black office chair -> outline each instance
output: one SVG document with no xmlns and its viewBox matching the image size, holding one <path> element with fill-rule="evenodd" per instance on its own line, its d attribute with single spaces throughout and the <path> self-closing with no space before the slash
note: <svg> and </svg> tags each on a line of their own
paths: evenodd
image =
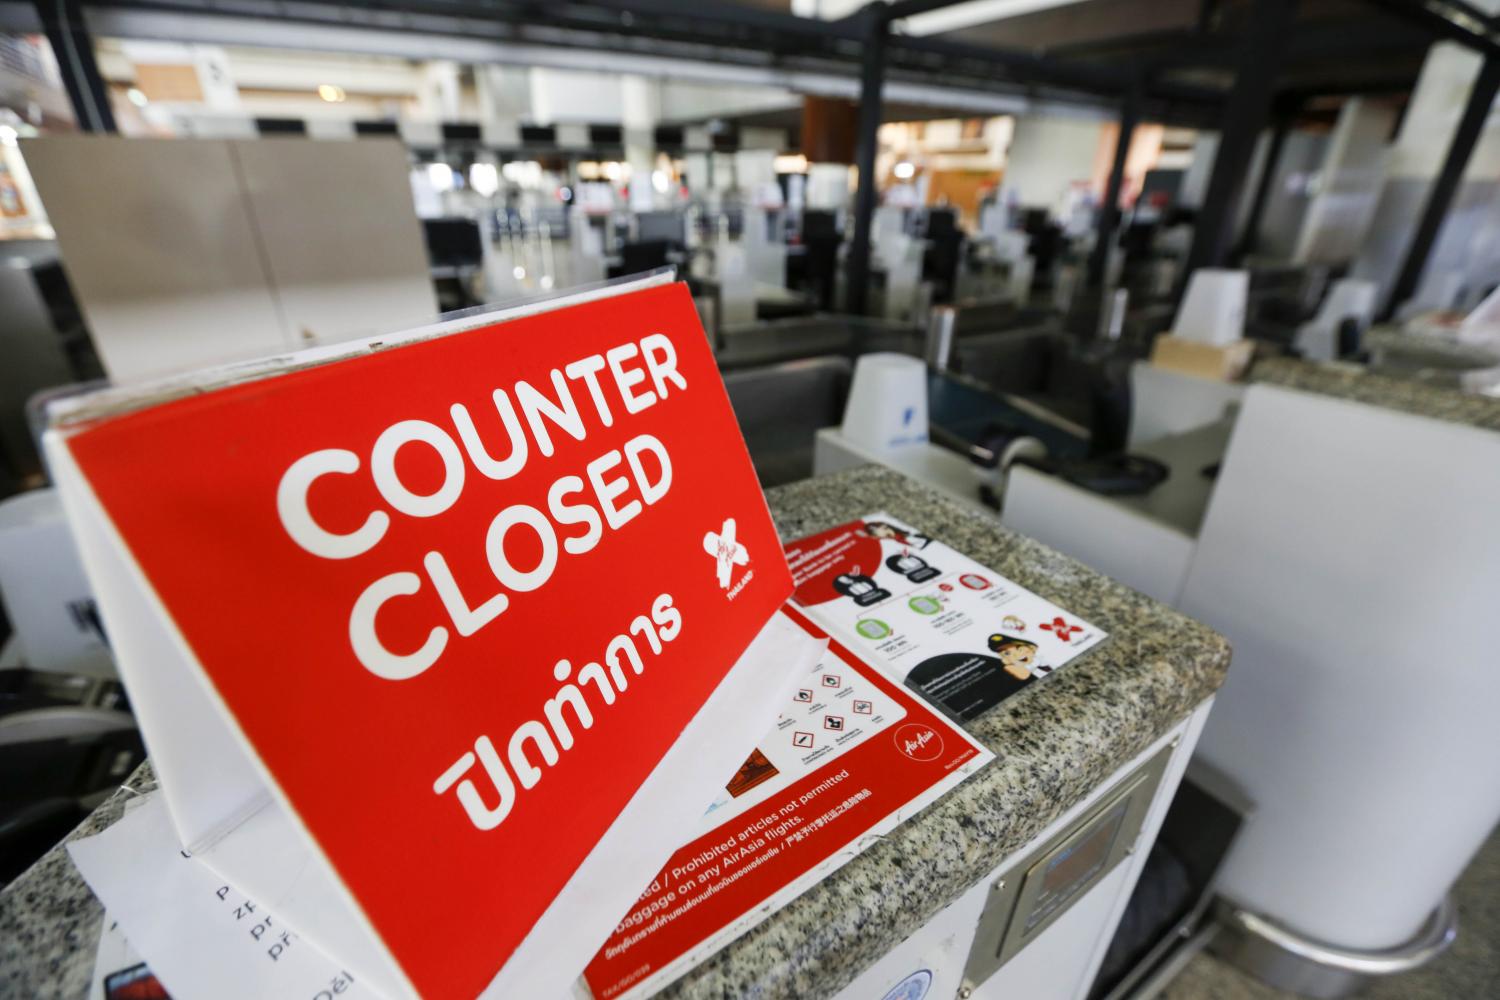
<svg viewBox="0 0 1500 1000">
<path fill-rule="evenodd" d="M 23 711 L 0 717 L 0 885 L 8 882 L 41 856 L 88 814 L 96 800 L 119 784 L 145 759 L 145 747 L 129 713 L 79 707 L 54 707 Z"/>
<path fill-rule="evenodd" d="M 841 236 L 838 231 L 835 212 L 808 209 L 803 213 L 802 228 L 802 242 L 806 249 L 804 271 L 808 291 L 813 295 L 822 311 L 834 310 L 837 284 L 837 259 Z"/>
<path fill-rule="evenodd" d="M 460 267 L 480 265 L 482 259 L 482 245 L 479 225 L 475 220 L 464 218 L 438 218 L 423 220 L 423 228 L 429 259 L 434 266 Z"/>
<path fill-rule="evenodd" d="M 924 235 L 928 242 L 923 261 L 923 279 L 933 284 L 933 302 L 938 303 L 952 302 L 956 291 L 958 274 L 964 236 L 958 227 L 956 213 L 950 209 L 932 209 L 927 215 Z"/>
<path fill-rule="evenodd" d="M 649 240 L 624 243 L 621 249 L 621 263 L 610 267 L 607 274 L 611 278 L 648 272 L 667 266 L 674 243 L 668 240 Z"/>
<path fill-rule="evenodd" d="M 1132 398 L 1127 366 L 1107 360 L 1092 369 L 1089 384 L 1090 418 L 1090 448 L 1088 458 L 1056 461 L 1050 471 L 1075 485 L 1103 495 L 1141 495 L 1149 492 L 1169 477 L 1170 469 L 1154 458 L 1127 453 L 1126 446 Z"/>
<path fill-rule="evenodd" d="M 1342 360 L 1363 362 L 1368 360 L 1369 354 L 1363 348 L 1364 325 L 1359 317 L 1351 316 L 1342 320 L 1337 329 L 1336 356 Z"/>
<path fill-rule="evenodd" d="M 1062 228 L 1051 220 L 1049 212 L 1041 208 L 1029 208 L 1024 211 L 1022 228 L 1030 237 L 1028 252 L 1035 260 L 1035 273 L 1039 276 L 1050 275 L 1053 264 L 1062 247 Z"/>
</svg>

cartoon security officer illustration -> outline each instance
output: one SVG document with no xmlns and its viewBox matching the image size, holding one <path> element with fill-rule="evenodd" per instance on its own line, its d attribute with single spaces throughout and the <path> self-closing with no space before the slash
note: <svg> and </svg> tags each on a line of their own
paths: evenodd
<svg viewBox="0 0 1500 1000">
<path fill-rule="evenodd" d="M 1033 642 L 995 632 L 988 638 L 988 648 L 996 654 L 1006 672 L 1017 680 L 1028 680 L 1032 678 L 1044 676 L 1052 671 L 1052 667 L 1037 662 L 1038 645 Z"/>
</svg>

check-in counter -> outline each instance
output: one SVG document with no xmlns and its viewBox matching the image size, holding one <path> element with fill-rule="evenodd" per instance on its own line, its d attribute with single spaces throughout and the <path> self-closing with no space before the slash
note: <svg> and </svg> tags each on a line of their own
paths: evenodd
<svg viewBox="0 0 1500 1000">
<path fill-rule="evenodd" d="M 1234 644 L 1239 668 L 1225 687 L 1198 751 L 1199 759 L 1230 776 L 1254 803 L 1255 817 L 1229 855 L 1219 883 L 1221 932 L 1213 948 L 1272 984 L 1309 996 L 1343 997 L 1375 976 L 1398 975 L 1428 962 L 1454 939 L 1454 911 L 1446 893 L 1500 817 L 1489 766 L 1500 750 L 1492 722 L 1500 693 L 1489 668 L 1493 652 L 1478 609 L 1492 604 L 1500 536 L 1492 514 L 1500 456 L 1500 400 L 1339 366 L 1280 360 L 1258 364 L 1230 435 L 1227 422 L 1159 440 L 1136 449 L 1164 460 L 1171 475 L 1147 497 L 1104 497 L 1027 469 L 1011 478 L 1004 523 L 1033 535 L 1223 631 Z M 1222 456 L 1222 469 L 1211 482 L 1200 473 Z M 1412 663 L 1423 664 L 1419 683 L 1407 678 Z M 1188 521 L 1170 516 L 1172 509 L 1197 514 Z"/>
<path fill-rule="evenodd" d="M 1158 438 L 1135 447 L 1133 453 L 1162 463 L 1170 471 L 1167 479 L 1145 494 L 1120 496 L 1104 496 L 1034 468 L 1021 466 L 1010 471 L 1002 521 L 1014 530 L 1044 540 L 1066 553 L 1158 600 L 1174 605 L 1179 598 L 1213 490 L 1212 472 L 1224 454 L 1234 423 L 1227 418 L 1190 430 Z"/>
<path fill-rule="evenodd" d="M 1415 415 L 1493 430 L 1500 430 L 1500 401 L 1493 396 L 1459 391 L 1456 387 L 1372 372 L 1355 365 L 1336 363 L 1315 363 L 1287 358 L 1268 358 L 1256 362 L 1247 376 L 1252 383 L 1267 384 L 1351 400 Z"/>
<path fill-rule="evenodd" d="M 768 500 L 783 539 L 801 537 L 880 509 L 915 525 L 1109 633 L 1108 639 L 1048 678 L 965 725 L 997 757 L 991 764 L 664 990 L 662 996 L 797 998 L 955 997 L 1079 1000 L 1088 994 L 1230 661 L 1229 644 L 1208 628 L 888 469 L 866 466 L 768 491 Z M 103 910 L 59 847 L 0 894 L 0 995 L 81 999 L 88 991 Z M 118 819 L 129 796 L 156 783 L 148 764 L 73 836 L 95 833 Z"/>
</svg>

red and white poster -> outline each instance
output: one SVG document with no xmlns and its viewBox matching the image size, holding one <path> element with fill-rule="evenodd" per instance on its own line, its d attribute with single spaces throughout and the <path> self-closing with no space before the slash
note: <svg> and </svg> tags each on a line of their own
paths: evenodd
<svg viewBox="0 0 1500 1000">
<path fill-rule="evenodd" d="M 956 719 L 969 721 L 1107 639 L 1106 632 L 911 526 L 881 512 L 788 544 L 786 550 L 796 586 L 794 601 L 825 628 L 844 639 Z"/>
<path fill-rule="evenodd" d="M 983 746 L 837 641 L 830 642 L 825 653 L 790 691 L 778 719 L 723 788 L 699 824 L 697 835 L 673 855 L 630 909 L 584 973 L 595 1000 L 632 1000 L 660 989 L 852 859 L 863 847 L 928 805 L 994 757 Z M 826 638 L 826 633 L 793 609 L 787 613 L 811 636 Z"/>
<path fill-rule="evenodd" d="M 535 995 L 574 978 L 613 917 L 589 917 L 589 904 L 632 893 L 672 847 L 658 827 L 677 797 L 701 810 L 704 761 L 732 769 L 745 744 L 724 748 L 721 739 L 775 715 L 746 691 L 777 687 L 794 662 L 817 655 L 782 619 L 771 662 L 742 662 L 791 591 L 790 574 L 687 287 L 662 284 L 429 336 L 372 341 L 342 358 L 249 378 L 231 368 L 223 386 L 153 404 L 150 392 L 108 416 L 60 421 L 47 446 L 183 843 L 250 893 L 393 996 Z M 593 882 L 573 880 L 610 835 L 611 854 L 590 860 Z M 551 913 L 567 887 L 566 920 Z M 569 970 L 566 950 L 587 948 Z"/>
</svg>

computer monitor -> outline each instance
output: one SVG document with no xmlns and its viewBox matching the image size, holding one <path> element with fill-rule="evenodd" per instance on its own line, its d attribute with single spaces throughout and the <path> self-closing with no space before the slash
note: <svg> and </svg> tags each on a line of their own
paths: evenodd
<svg viewBox="0 0 1500 1000">
<path fill-rule="evenodd" d="M 610 278 L 636 274 L 647 273 L 670 264 L 673 244 L 663 240 L 625 242 L 621 247 L 619 263 L 610 267 L 607 274 Z"/>
<path fill-rule="evenodd" d="M 482 260 L 482 247 L 480 229 L 476 221 L 465 218 L 440 218 L 423 220 L 424 234 L 431 263 L 435 266 L 478 266 Z"/>
<path fill-rule="evenodd" d="M 644 243 L 663 242 L 679 245 L 685 244 L 685 225 L 682 213 L 674 211 L 651 211 L 636 213 L 636 242 Z"/>
<path fill-rule="evenodd" d="M 939 238 L 958 232 L 957 217 L 955 210 L 944 208 L 934 208 L 927 211 L 925 234 L 928 238 Z"/>
<path fill-rule="evenodd" d="M 803 212 L 802 225 L 802 238 L 804 242 L 810 242 L 815 240 L 838 239 L 837 220 L 836 215 L 833 211 L 819 210 L 807 210 Z"/>
</svg>

